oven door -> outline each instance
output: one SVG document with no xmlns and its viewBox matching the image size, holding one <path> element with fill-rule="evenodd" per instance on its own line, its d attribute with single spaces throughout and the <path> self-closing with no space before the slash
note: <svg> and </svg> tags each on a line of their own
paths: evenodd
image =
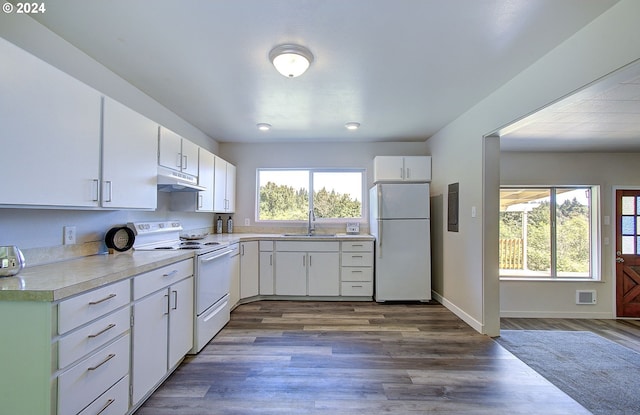
<svg viewBox="0 0 640 415">
<path fill-rule="evenodd" d="M 226 248 L 198 256 L 196 266 L 196 314 L 200 316 L 203 312 L 229 293 L 231 281 L 230 254 L 232 250 Z"/>
</svg>

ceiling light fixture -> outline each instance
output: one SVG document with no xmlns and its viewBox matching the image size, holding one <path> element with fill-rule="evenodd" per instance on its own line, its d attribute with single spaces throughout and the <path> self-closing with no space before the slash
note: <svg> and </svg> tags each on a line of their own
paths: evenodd
<svg viewBox="0 0 640 415">
<path fill-rule="evenodd" d="M 271 50 L 269 57 L 275 68 L 284 76 L 291 78 L 299 76 L 303 74 L 314 60 L 313 54 L 306 48 L 302 46 L 289 44 L 283 44 L 285 45 L 280 45 Z"/>
<path fill-rule="evenodd" d="M 349 122 L 345 124 L 345 127 L 349 130 L 356 130 L 360 127 L 360 123 L 356 122 Z"/>
<path fill-rule="evenodd" d="M 258 122 L 257 127 L 260 131 L 269 131 L 271 128 L 271 124 L 265 123 L 259 123 Z"/>
</svg>

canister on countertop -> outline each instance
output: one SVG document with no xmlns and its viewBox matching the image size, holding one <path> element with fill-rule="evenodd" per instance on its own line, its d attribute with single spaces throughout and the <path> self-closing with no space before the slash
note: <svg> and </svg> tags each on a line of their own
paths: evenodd
<svg viewBox="0 0 640 415">
<path fill-rule="evenodd" d="M 218 234 L 222 234 L 223 232 L 223 222 L 221 216 L 218 216 L 216 229 L 216 233 Z"/>
</svg>

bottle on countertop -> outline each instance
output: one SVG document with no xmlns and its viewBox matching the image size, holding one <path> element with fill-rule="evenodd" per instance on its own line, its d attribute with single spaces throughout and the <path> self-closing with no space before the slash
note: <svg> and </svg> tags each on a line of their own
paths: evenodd
<svg viewBox="0 0 640 415">
<path fill-rule="evenodd" d="M 231 216 L 230 215 L 227 221 L 227 232 L 229 233 L 233 233 L 233 220 Z"/>
<path fill-rule="evenodd" d="M 222 234 L 223 230 L 223 221 L 221 217 L 222 216 L 218 216 L 216 229 L 216 233 L 218 234 Z"/>
</svg>

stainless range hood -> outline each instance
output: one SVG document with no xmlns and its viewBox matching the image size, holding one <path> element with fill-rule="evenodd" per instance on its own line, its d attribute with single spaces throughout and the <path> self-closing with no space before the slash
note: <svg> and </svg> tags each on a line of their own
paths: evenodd
<svg viewBox="0 0 640 415">
<path fill-rule="evenodd" d="M 158 190 L 164 192 L 194 192 L 207 190 L 206 188 L 198 185 L 198 181 L 196 177 L 160 166 L 158 166 L 158 175 L 157 179 L 158 186 Z"/>
</svg>

